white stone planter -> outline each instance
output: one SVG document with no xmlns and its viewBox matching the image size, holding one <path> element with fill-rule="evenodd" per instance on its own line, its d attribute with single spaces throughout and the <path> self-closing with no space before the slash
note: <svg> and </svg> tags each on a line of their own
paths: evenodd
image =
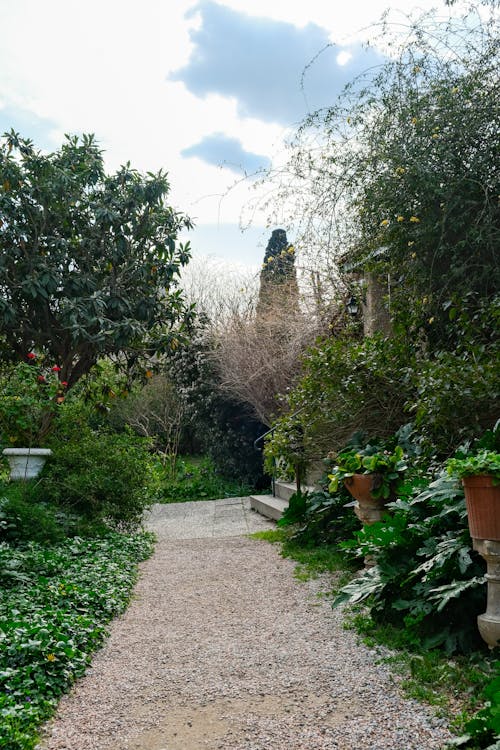
<svg viewBox="0 0 500 750">
<path fill-rule="evenodd" d="M 35 448 L 6 448 L 1 452 L 7 457 L 10 467 L 10 478 L 13 480 L 27 480 L 35 478 L 39 475 L 47 459 L 52 453 L 51 449 Z"/>
</svg>

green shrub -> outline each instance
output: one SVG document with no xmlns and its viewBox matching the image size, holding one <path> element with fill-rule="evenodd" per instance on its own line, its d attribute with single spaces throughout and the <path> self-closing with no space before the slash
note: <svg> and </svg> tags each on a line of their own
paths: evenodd
<svg viewBox="0 0 500 750">
<path fill-rule="evenodd" d="M 55 544 L 69 537 L 105 536 L 109 531 L 104 523 L 84 517 L 67 509 L 63 508 L 51 501 L 41 501 L 37 500 L 38 488 L 36 482 L 12 483 L 0 483 L 0 540 L 13 544 L 34 542 L 45 545 Z"/>
<path fill-rule="evenodd" d="M 479 309 L 475 311 L 466 309 L 466 300 L 461 303 L 461 312 L 457 312 L 458 305 L 450 308 L 458 314 L 448 323 L 449 332 L 454 338 L 451 346 L 445 341 L 433 352 L 424 352 L 411 376 L 414 386 L 414 396 L 408 400 L 406 407 L 414 416 L 417 428 L 430 451 L 446 457 L 453 453 L 457 445 L 476 439 L 498 418 L 500 404 L 499 349 L 499 339 L 496 334 L 500 326 L 500 296 L 489 301 L 483 300 L 480 304 L 473 298 L 469 305 L 479 304 Z"/>
<path fill-rule="evenodd" d="M 484 688 L 481 695 L 486 702 L 484 707 L 471 719 L 465 724 L 466 735 L 459 739 L 455 744 L 463 748 L 469 748 L 473 750 L 480 748 L 485 748 L 485 750 L 497 750 L 500 744 L 500 662 L 495 662 L 495 666 L 497 674 Z"/>
<path fill-rule="evenodd" d="M 399 500 L 387 506 L 391 515 L 382 520 L 357 532 L 355 540 L 346 542 L 343 548 L 353 551 L 359 556 L 370 556 L 376 564 L 346 586 L 336 600 L 336 604 L 346 601 L 353 603 L 365 601 L 375 621 L 403 626 L 407 644 L 423 644 L 426 648 L 443 647 L 448 653 L 469 651 L 483 646 L 477 631 L 476 616 L 485 609 L 486 589 L 483 564 L 478 554 L 472 550 L 468 527 L 463 489 L 444 471 L 433 481 L 422 489 L 422 481 L 414 480 L 401 488 Z"/>
<path fill-rule="evenodd" d="M 294 508 L 295 503 L 292 503 L 292 512 L 284 514 L 285 522 L 281 525 L 296 524 L 290 539 L 297 547 L 310 548 L 315 547 L 319 549 L 324 545 L 340 550 L 340 543 L 344 540 L 350 539 L 355 531 L 359 529 L 359 522 L 351 508 L 353 504 L 351 495 L 343 488 L 333 495 L 326 491 L 319 489 L 313 492 L 302 495 L 298 507 Z M 345 560 L 346 566 L 350 567 L 350 560 Z"/>
<path fill-rule="evenodd" d="M 283 513 L 282 517 L 278 520 L 278 526 L 287 526 L 296 524 L 304 520 L 308 504 L 308 492 L 297 491 L 290 497 L 288 506 Z"/>
<path fill-rule="evenodd" d="M 52 460 L 46 467 L 42 480 L 35 487 L 35 497 L 39 500 L 54 502 L 94 520 L 105 520 L 115 526 L 133 527 L 139 523 L 144 509 L 151 502 L 148 441 L 129 432 L 116 434 L 92 430 L 83 421 L 76 432 L 73 426 L 66 430 L 63 424 L 51 444 L 53 452 Z"/>
<path fill-rule="evenodd" d="M 37 502 L 34 497 L 35 492 L 31 483 L 15 484 L 10 487 L 7 486 L 0 497 L 0 540 L 9 542 L 34 541 L 41 543 L 52 544 L 64 540 L 66 530 L 61 522 L 63 513 L 57 509 L 44 503 Z"/>
<path fill-rule="evenodd" d="M 372 442 L 374 438 L 384 441 L 392 437 L 397 429 L 409 420 L 405 412 L 405 404 L 415 392 L 411 379 L 415 361 L 415 348 L 408 339 L 401 337 L 387 339 L 379 335 L 360 341 L 348 336 L 319 340 L 304 359 L 304 370 L 302 378 L 289 396 L 290 412 L 300 412 L 292 419 L 288 414 L 276 421 L 277 428 L 266 444 L 266 456 L 278 459 L 284 454 L 287 458 L 286 447 L 290 434 L 300 429 L 302 439 L 301 450 L 302 460 L 322 458 L 332 451 L 341 449 L 356 431 L 363 431 L 367 442 Z"/>
</svg>

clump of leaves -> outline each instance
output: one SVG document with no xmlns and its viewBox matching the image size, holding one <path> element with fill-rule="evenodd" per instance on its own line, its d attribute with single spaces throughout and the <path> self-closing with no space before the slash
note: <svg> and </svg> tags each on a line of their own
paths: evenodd
<svg viewBox="0 0 500 750">
<path fill-rule="evenodd" d="M 375 446 L 368 445 L 363 449 L 352 449 L 340 452 L 330 475 L 329 491 L 333 493 L 338 492 L 339 484 L 357 473 L 362 474 L 376 474 L 378 479 L 372 491 L 372 497 L 388 499 L 392 493 L 396 482 L 401 478 L 408 467 L 402 447 L 398 446 L 391 452 L 387 450 L 381 451 Z"/>
<path fill-rule="evenodd" d="M 427 648 L 442 647 L 449 653 L 468 651 L 482 646 L 476 627 L 476 616 L 485 609 L 486 588 L 482 561 L 472 547 L 468 529 L 463 489 L 444 471 L 424 489 L 415 481 L 404 486 L 397 501 L 387 504 L 391 513 L 383 521 L 365 527 L 355 535 L 355 540 L 344 543 L 343 548 L 359 556 L 370 556 L 377 564 L 345 586 L 334 604 L 347 601 L 353 603 L 366 601 L 374 620 L 404 625 L 407 642 L 423 645 Z"/>
<path fill-rule="evenodd" d="M 490 475 L 498 482 L 500 482 L 500 453 L 483 450 L 471 455 L 459 454 L 454 458 L 450 459 L 447 463 L 448 472 L 460 478 L 479 475 Z"/>
<path fill-rule="evenodd" d="M 497 750 L 500 746 L 500 662 L 496 662 L 494 666 L 497 674 L 484 688 L 481 695 L 485 702 L 484 707 L 466 723 L 465 728 L 466 734 L 460 737 L 453 744 L 464 749 L 473 750 L 483 749 L 488 750 Z"/>
</svg>

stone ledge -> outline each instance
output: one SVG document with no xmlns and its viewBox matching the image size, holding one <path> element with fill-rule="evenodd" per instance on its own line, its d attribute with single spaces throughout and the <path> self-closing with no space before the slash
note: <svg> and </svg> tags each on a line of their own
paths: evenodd
<svg viewBox="0 0 500 750">
<path fill-rule="evenodd" d="M 251 508 L 266 517 L 276 521 L 280 519 L 288 506 L 288 502 L 280 498 L 269 495 L 254 495 L 250 497 L 250 502 Z"/>
</svg>

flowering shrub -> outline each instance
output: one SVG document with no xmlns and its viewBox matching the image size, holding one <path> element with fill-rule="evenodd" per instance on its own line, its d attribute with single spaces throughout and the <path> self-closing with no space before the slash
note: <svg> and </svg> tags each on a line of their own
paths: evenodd
<svg viewBox="0 0 500 750">
<path fill-rule="evenodd" d="M 2 373 L 0 377 L 0 438 L 4 446 L 13 447 L 23 447 L 40 446 L 49 432 L 56 409 L 64 400 L 67 383 L 59 381 L 59 365 L 45 366 L 41 357 L 29 352 L 26 362 L 20 362 Z"/>
</svg>

